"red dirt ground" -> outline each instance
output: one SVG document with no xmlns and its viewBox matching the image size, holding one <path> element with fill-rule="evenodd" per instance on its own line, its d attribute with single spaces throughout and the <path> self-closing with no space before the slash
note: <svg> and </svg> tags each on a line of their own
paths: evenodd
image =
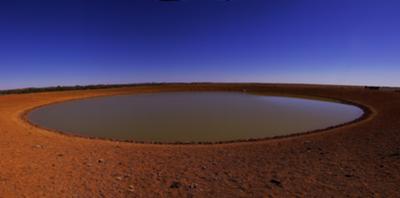
<svg viewBox="0 0 400 198">
<path fill-rule="evenodd" d="M 358 87 L 295 85 L 249 84 L 198 84 L 196 85 L 170 85 L 94 90 L 56 92 L 0 96 L 0 197 L 187 197 L 294 197 L 341 197 L 345 196 L 370 197 L 400 197 L 400 94 L 393 91 L 384 91 L 368 90 Z M 172 145 L 142 144 L 83 138 L 59 134 L 32 126 L 23 119 L 24 112 L 38 106 L 73 99 L 106 95 L 128 94 L 155 91 L 220 90 L 243 91 L 267 94 L 280 94 L 314 96 L 341 99 L 368 107 L 372 112 L 367 118 L 359 122 L 319 132 L 274 139 L 245 142 L 203 145 Z"/>
</svg>

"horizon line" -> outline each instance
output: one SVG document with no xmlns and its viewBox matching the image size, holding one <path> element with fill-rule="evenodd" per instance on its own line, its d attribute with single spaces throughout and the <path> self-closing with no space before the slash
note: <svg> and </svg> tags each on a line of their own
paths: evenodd
<svg viewBox="0 0 400 198">
<path fill-rule="evenodd" d="M 20 90 L 35 89 L 43 89 L 66 88 L 72 88 L 76 87 L 85 88 L 89 87 L 102 86 L 105 88 L 109 86 L 128 86 L 143 85 L 166 84 L 259 84 L 282 85 L 294 85 L 317 86 L 332 86 L 355 87 L 376 87 L 387 88 L 400 89 L 400 86 L 375 85 L 367 84 L 341 84 L 319 83 L 312 83 L 290 82 L 286 83 L 282 82 L 266 82 L 244 81 L 235 81 L 237 82 L 229 81 L 153 81 L 149 82 L 143 82 L 121 83 L 107 83 L 85 84 L 68 84 L 62 85 L 40 86 L 25 87 L 6 89 L 0 89 L 0 92 L 16 91 Z"/>
</svg>

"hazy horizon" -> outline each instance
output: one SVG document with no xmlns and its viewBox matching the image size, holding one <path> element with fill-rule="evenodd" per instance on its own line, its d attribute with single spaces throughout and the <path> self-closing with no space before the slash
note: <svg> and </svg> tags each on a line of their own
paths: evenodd
<svg viewBox="0 0 400 198">
<path fill-rule="evenodd" d="M 129 1 L 122 0 L 110 1 L 63 0 L 57 1 L 44 0 L 34 1 L 21 0 L 12 2 L 0 2 L 0 86 L 0 90 L 33 87 L 68 86 L 95 84 L 116 84 L 158 82 L 241 82 L 364 85 L 400 87 L 400 11 L 400 2 L 392 0 L 379 1 L 371 0 L 339 0 L 321 1 L 301 0 L 297 1 L 277 0 L 261 0 L 249 1 L 241 0 L 221 1 L 215 0 L 167 2 L 145 0 Z"/>
</svg>

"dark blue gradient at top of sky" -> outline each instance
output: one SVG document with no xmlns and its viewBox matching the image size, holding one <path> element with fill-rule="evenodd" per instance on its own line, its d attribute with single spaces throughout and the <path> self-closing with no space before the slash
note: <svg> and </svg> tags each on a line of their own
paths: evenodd
<svg viewBox="0 0 400 198">
<path fill-rule="evenodd" d="M 182 0 L 178 2 L 161 2 L 156 0 L 108 1 L 61 0 L 53 1 L 15 1 L 0 1 L 0 89 L 23 87 L 107 83 L 156 82 L 178 81 L 183 82 L 201 81 L 236 82 L 278 82 L 377 85 L 400 86 L 400 1 L 382 0 L 235 0 L 228 1 L 216 0 Z"/>
</svg>

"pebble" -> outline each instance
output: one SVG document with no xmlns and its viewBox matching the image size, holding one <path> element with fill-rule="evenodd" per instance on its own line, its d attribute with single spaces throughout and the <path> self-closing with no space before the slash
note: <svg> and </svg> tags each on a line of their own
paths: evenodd
<svg viewBox="0 0 400 198">
<path fill-rule="evenodd" d="M 389 157 L 399 157 L 400 156 L 400 152 L 394 152 L 390 154 Z"/>
<path fill-rule="evenodd" d="M 193 189 L 197 188 L 197 184 L 195 183 L 191 183 L 188 187 L 191 189 Z"/>
<path fill-rule="evenodd" d="M 129 185 L 128 190 L 130 192 L 134 192 L 134 186 L 133 185 Z"/>
<path fill-rule="evenodd" d="M 180 182 L 174 181 L 173 181 L 170 186 L 170 188 L 180 188 L 181 184 Z"/>
<path fill-rule="evenodd" d="M 282 187 L 282 186 L 281 182 L 275 179 L 272 179 L 269 181 L 277 186 Z"/>
</svg>

